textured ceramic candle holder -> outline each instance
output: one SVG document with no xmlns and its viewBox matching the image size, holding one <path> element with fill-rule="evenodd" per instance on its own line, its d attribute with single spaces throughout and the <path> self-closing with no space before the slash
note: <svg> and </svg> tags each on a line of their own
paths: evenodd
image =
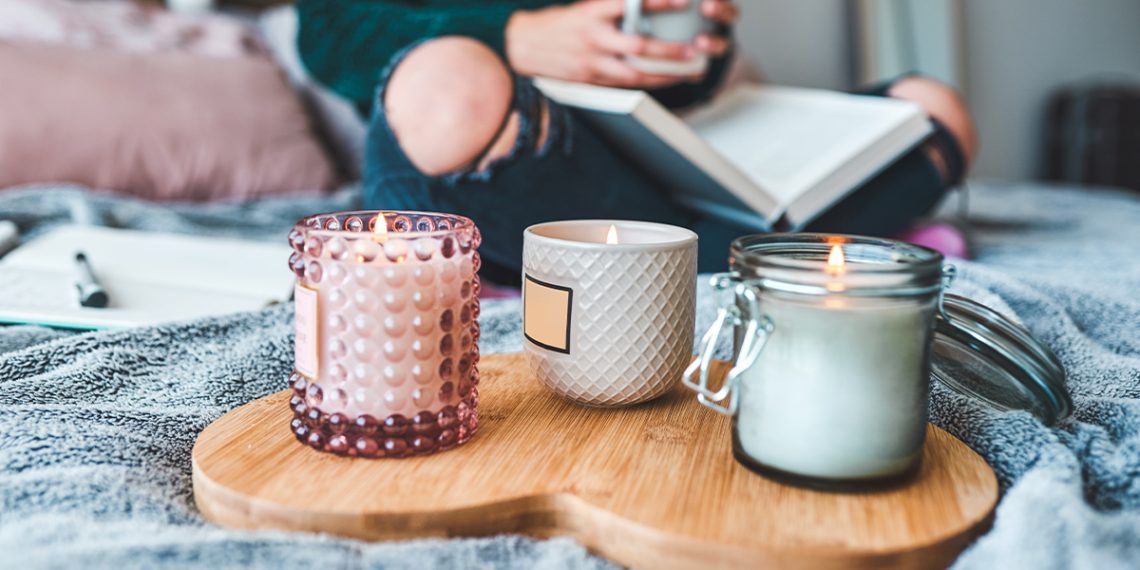
<svg viewBox="0 0 1140 570">
<path fill-rule="evenodd" d="M 524 231 L 524 284 L 523 289 L 525 352 L 532 371 L 551 390 L 579 403 L 596 406 L 632 405 L 664 394 L 678 382 L 691 356 L 694 331 L 697 235 L 687 229 L 656 223 L 610 220 L 583 220 L 538 224 Z"/>
<path fill-rule="evenodd" d="M 301 220 L 288 236 L 294 250 L 288 264 L 297 277 L 295 292 L 295 369 L 289 381 L 294 393 L 289 403 L 294 413 L 291 428 L 298 440 L 316 449 L 355 457 L 402 457 L 442 451 L 466 442 L 477 430 L 479 307 L 479 232 L 471 220 L 459 216 L 412 212 L 360 212 L 315 215 Z"/>
</svg>

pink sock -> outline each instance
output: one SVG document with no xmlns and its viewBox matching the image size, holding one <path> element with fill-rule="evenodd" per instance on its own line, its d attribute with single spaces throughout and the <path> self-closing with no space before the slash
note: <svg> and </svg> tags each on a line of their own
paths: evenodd
<svg viewBox="0 0 1140 570">
<path fill-rule="evenodd" d="M 964 233 L 954 225 L 944 222 L 921 222 L 902 233 L 897 239 L 918 245 L 924 246 L 935 250 L 950 258 L 969 259 L 969 247 Z"/>
</svg>

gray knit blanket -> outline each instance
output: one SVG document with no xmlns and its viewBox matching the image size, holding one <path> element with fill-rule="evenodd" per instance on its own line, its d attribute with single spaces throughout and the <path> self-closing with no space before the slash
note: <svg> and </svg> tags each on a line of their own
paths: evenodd
<svg viewBox="0 0 1140 570">
<path fill-rule="evenodd" d="M 214 319 L 123 331 L 80 334 L 26 326 L 0 328 L 0 568 L 151 567 L 242 568 L 330 567 L 343 568 L 608 568 L 571 539 L 538 540 L 509 536 L 481 539 L 370 544 L 320 535 L 225 530 L 205 522 L 192 504 L 189 454 L 197 433 L 220 415 L 248 401 L 283 388 L 291 362 L 291 309 L 283 307 Z M 970 208 L 977 261 L 959 263 L 961 277 L 954 288 L 1020 321 L 1060 355 L 1076 407 L 1072 419 L 1050 429 L 1025 412 L 996 412 L 935 385 L 931 399 L 932 421 L 968 443 L 996 469 L 1004 492 L 993 528 L 959 557 L 957 568 L 1135 568 L 1140 561 L 1140 265 L 1140 195 L 1105 190 L 991 185 L 973 189 Z M 329 197 L 274 200 L 251 205 L 161 206 L 91 194 L 76 188 L 43 187 L 0 192 L 0 218 L 15 220 L 27 236 L 70 220 L 153 230 L 283 240 L 289 226 L 303 214 L 352 207 L 351 189 Z M 483 353 L 520 350 L 518 301 L 487 301 L 481 317 Z M 708 293 L 701 291 L 700 326 L 707 324 L 713 308 Z"/>
</svg>

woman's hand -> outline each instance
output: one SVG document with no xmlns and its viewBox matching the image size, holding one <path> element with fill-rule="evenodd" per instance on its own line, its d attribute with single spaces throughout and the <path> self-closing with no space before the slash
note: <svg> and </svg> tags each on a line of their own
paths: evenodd
<svg viewBox="0 0 1140 570">
<path fill-rule="evenodd" d="M 701 53 L 720 55 L 728 49 L 728 40 L 720 36 L 701 35 L 694 44 L 663 41 L 636 35 L 623 34 L 617 27 L 624 11 L 624 0 L 584 0 L 564 6 L 556 6 L 533 11 L 519 11 L 512 15 L 506 27 L 506 51 L 510 66 L 522 75 L 539 75 L 580 82 L 619 87 L 651 89 L 697 79 L 693 77 L 645 73 L 630 66 L 622 58 L 629 56 L 678 61 L 686 61 Z M 701 1 L 703 14 L 711 20 L 726 24 L 735 21 L 738 12 L 731 0 L 644 0 L 645 11 L 674 10 L 685 6 L 691 1 Z"/>
</svg>

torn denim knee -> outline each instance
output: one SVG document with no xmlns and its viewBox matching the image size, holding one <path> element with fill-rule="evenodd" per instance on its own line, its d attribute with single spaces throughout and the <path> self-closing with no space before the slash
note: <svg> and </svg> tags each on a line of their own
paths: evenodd
<svg viewBox="0 0 1140 570">
<path fill-rule="evenodd" d="M 529 79 L 512 74 L 512 99 L 496 133 L 486 147 L 470 162 L 452 172 L 436 176 L 429 176 L 419 171 L 404 153 L 386 117 L 385 98 L 388 85 L 394 71 L 410 53 L 429 40 L 416 41 L 396 53 L 381 74 L 374 105 L 369 133 L 369 159 L 385 171 L 380 177 L 416 175 L 432 182 L 438 181 L 448 188 L 467 181 L 488 182 L 503 168 L 529 157 L 542 157 L 552 150 L 565 153 L 569 153 L 569 110 L 547 99 Z M 505 156 L 494 158 L 484 168 L 479 168 L 516 113 L 518 117 L 518 131 L 511 149 Z M 545 140 L 543 140 L 543 114 L 547 114 Z"/>
<path fill-rule="evenodd" d="M 451 173 L 441 175 L 438 179 L 449 187 L 467 181 L 490 182 L 501 169 L 526 158 L 534 157 L 541 158 L 553 149 L 558 152 L 569 153 L 569 137 L 565 135 L 569 126 L 568 110 L 546 98 L 530 79 L 513 75 L 512 100 L 502 122 L 486 148 L 467 165 Z M 478 167 L 487 159 L 487 155 L 502 135 L 511 119 L 518 114 L 518 128 L 512 149 L 504 156 L 494 158 L 483 168 Z M 546 115 L 546 128 L 544 129 L 544 115 Z"/>
</svg>

